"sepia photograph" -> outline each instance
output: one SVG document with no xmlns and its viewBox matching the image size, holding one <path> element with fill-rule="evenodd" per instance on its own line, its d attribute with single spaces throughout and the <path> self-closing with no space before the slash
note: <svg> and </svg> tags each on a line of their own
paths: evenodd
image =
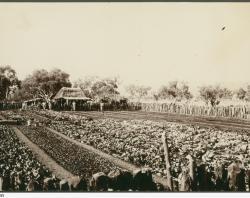
<svg viewBox="0 0 250 198">
<path fill-rule="evenodd" d="M 37 3 L 33 2 L 13 3 L 1 2 L 0 7 L 0 192 L 1 197 L 8 197 L 7 193 L 44 193 L 58 193 L 63 194 L 78 192 L 80 197 L 86 193 L 103 192 L 107 193 L 160 192 L 166 196 L 172 192 L 250 192 L 250 3 L 222 2 L 104 2 L 93 3 L 87 2 L 59 2 L 55 3 L 43 2 Z"/>
</svg>

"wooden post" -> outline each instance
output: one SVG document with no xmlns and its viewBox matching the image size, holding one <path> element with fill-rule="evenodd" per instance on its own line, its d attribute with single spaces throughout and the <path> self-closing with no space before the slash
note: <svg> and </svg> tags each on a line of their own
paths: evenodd
<svg viewBox="0 0 250 198">
<path fill-rule="evenodd" d="M 162 134 L 162 140 L 164 149 L 164 153 L 166 166 L 167 175 L 168 185 L 171 191 L 173 191 L 173 185 L 171 173 L 171 167 L 169 158 L 169 154 L 167 140 L 165 130 Z"/>
<path fill-rule="evenodd" d="M 189 161 L 189 175 L 194 182 L 194 165 L 195 163 L 193 157 L 190 155 L 189 155 L 186 157 Z"/>
<path fill-rule="evenodd" d="M 192 181 L 191 189 L 192 191 L 196 191 L 197 189 L 197 182 L 195 174 L 196 164 L 196 162 L 194 158 L 190 155 L 188 155 L 187 158 L 189 161 L 189 175 Z"/>
</svg>

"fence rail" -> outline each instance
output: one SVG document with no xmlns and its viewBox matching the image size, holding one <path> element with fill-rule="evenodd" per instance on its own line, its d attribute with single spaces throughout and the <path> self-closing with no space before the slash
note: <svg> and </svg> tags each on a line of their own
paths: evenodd
<svg viewBox="0 0 250 198">
<path fill-rule="evenodd" d="M 139 110 L 147 112 L 157 112 L 170 113 L 186 115 L 202 116 L 217 117 L 234 118 L 239 119 L 250 119 L 250 105 L 245 104 L 239 105 L 217 106 L 213 107 L 204 105 L 200 105 L 172 103 L 140 103 L 130 102 L 126 104 L 114 104 L 104 103 L 104 111 L 118 111 L 120 110 L 135 111 Z M 94 103 L 91 105 L 86 103 L 81 105 L 77 105 L 76 108 L 77 111 L 100 111 L 100 103 Z M 0 110 L 18 109 L 22 108 L 22 103 L 0 103 Z M 73 110 L 70 104 L 68 105 L 60 106 L 53 104 L 52 107 L 53 110 Z"/>
<path fill-rule="evenodd" d="M 226 117 L 233 118 L 246 119 L 250 119 L 250 107 L 247 105 L 238 105 L 232 106 L 234 105 L 228 106 L 218 106 L 214 107 L 204 106 L 185 104 L 167 103 L 141 103 L 140 108 L 142 111 L 151 112 L 160 112 L 171 113 L 189 115 L 203 116 Z"/>
</svg>

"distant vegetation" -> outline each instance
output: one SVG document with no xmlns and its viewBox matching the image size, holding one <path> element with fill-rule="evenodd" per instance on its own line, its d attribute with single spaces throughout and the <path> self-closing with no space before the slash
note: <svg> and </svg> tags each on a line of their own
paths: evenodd
<svg viewBox="0 0 250 198">
<path fill-rule="evenodd" d="M 0 66 L 0 101 L 19 101 L 36 98 L 42 98 L 47 101 L 51 100 L 56 93 L 63 87 L 80 87 L 86 96 L 96 101 L 107 100 L 113 101 L 126 98 L 119 92 L 120 84 L 120 78 L 103 78 L 96 76 L 88 76 L 73 82 L 69 81 L 70 74 L 67 73 L 59 69 L 55 69 L 48 71 L 44 69 L 36 70 L 21 81 L 18 77 L 15 70 L 10 66 Z M 125 87 L 127 99 L 133 101 L 140 102 L 144 100 L 150 99 L 156 102 L 162 100 L 183 101 L 198 100 L 203 101 L 208 105 L 214 106 L 219 105 L 221 101 L 225 99 L 229 100 L 236 99 L 240 101 L 249 101 L 250 97 L 250 85 L 246 88 L 240 87 L 236 90 L 231 90 L 227 88 L 218 86 L 205 86 L 199 87 L 199 93 L 196 97 L 191 92 L 187 83 L 175 81 L 171 81 L 166 85 L 162 85 L 159 90 L 154 90 L 149 86 L 131 84 Z"/>
</svg>

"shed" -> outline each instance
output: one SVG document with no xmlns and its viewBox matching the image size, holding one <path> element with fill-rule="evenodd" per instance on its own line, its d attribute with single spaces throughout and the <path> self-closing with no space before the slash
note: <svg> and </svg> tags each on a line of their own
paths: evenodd
<svg viewBox="0 0 250 198">
<path fill-rule="evenodd" d="M 93 100 L 90 98 L 86 97 L 84 93 L 81 88 L 76 88 L 62 87 L 58 92 L 53 99 L 60 107 L 61 108 L 65 109 L 69 108 L 70 109 L 73 102 L 75 102 L 77 106 L 78 109 L 85 103 L 90 100 Z"/>
</svg>

